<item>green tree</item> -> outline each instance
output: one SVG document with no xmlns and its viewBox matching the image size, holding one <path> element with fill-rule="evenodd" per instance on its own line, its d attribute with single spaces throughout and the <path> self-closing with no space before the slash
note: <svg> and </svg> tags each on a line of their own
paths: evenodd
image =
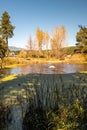
<svg viewBox="0 0 87 130">
<path fill-rule="evenodd" d="M 80 29 L 78 33 L 77 31 L 76 38 L 77 44 L 76 44 L 78 47 L 79 49 L 80 47 L 83 53 L 87 53 L 87 28 L 86 27 L 82 27 L 80 24 L 79 27 Z"/>
<path fill-rule="evenodd" d="M 1 67 L 2 69 L 3 60 L 6 55 L 7 47 L 7 45 L 3 38 L 0 38 L 0 53 L 1 63 Z"/>
<path fill-rule="evenodd" d="M 14 34 L 13 35 L 13 31 L 15 27 L 11 24 L 10 17 L 8 13 L 8 12 L 5 11 L 2 15 L 0 23 L 0 34 L 7 44 L 7 50 L 8 48 L 8 38 L 12 38 Z"/>
</svg>

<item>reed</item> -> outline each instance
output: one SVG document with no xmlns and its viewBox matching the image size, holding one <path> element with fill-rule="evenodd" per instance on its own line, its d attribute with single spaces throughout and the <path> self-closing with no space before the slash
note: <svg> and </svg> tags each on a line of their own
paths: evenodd
<svg viewBox="0 0 87 130">
<path fill-rule="evenodd" d="M 33 80 L 32 88 L 33 88 L 31 92 L 31 89 L 28 89 L 32 86 L 27 86 L 28 88 L 27 94 L 29 98 L 28 102 L 29 106 L 28 105 L 27 111 L 24 118 L 23 126 L 24 130 L 30 129 L 31 130 L 58 130 L 56 129 L 68 130 L 79 129 L 84 127 L 85 128 L 86 123 L 83 123 L 83 119 L 85 118 L 86 119 L 87 117 L 84 117 L 85 106 L 84 108 L 83 106 L 85 98 L 86 100 L 87 92 L 87 87 L 84 85 L 81 86 L 80 83 L 76 84 L 71 82 L 69 84 L 65 84 L 64 80 L 63 80 L 62 76 L 53 75 L 47 76 L 49 75 L 42 76 L 44 75 L 38 75 L 40 76 L 36 76 L 34 82 Z M 30 99 L 30 97 L 31 93 L 32 95 Z M 81 78 L 80 80 L 82 80 Z"/>
</svg>

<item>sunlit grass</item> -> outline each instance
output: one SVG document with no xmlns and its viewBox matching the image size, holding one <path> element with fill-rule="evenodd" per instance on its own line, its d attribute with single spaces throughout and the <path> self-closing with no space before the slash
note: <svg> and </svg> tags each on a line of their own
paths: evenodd
<svg viewBox="0 0 87 130">
<path fill-rule="evenodd" d="M 27 64 L 14 64 L 10 65 L 7 65 L 4 67 L 9 69 L 10 68 L 16 68 L 16 67 L 25 65 Z"/>
<path fill-rule="evenodd" d="M 15 77 L 16 79 L 18 74 L 11 74 L 13 75 L 9 75 L 3 78 L 2 77 L 0 81 L 3 82 L 4 82 L 15 79 Z"/>
<path fill-rule="evenodd" d="M 82 73 L 87 74 L 87 71 L 80 71 L 80 73 Z"/>
</svg>

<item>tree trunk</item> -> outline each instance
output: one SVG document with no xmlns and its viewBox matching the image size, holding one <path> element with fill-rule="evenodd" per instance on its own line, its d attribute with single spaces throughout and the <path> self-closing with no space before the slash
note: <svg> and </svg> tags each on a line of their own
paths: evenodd
<svg viewBox="0 0 87 130">
<path fill-rule="evenodd" d="M 8 43 L 8 38 L 6 38 L 7 48 L 7 52 L 6 53 L 8 57 L 9 54 Z"/>
</svg>

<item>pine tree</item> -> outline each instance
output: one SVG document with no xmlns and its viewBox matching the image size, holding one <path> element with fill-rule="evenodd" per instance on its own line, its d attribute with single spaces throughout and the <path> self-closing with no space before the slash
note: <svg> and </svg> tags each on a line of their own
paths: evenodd
<svg viewBox="0 0 87 130">
<path fill-rule="evenodd" d="M 2 69 L 3 60 L 6 55 L 7 49 L 7 45 L 3 38 L 0 37 L 0 53 L 1 63 L 1 67 Z"/>
<path fill-rule="evenodd" d="M 8 46 L 8 38 L 12 38 L 14 34 L 13 35 L 13 31 L 15 27 L 11 24 L 10 17 L 8 13 L 8 12 L 5 11 L 2 15 L 1 19 L 0 30 L 1 30 L 0 33 L 2 37 L 5 41 L 7 44 L 7 48 Z"/>
<path fill-rule="evenodd" d="M 8 55 L 8 38 L 12 38 L 13 34 L 13 31 L 15 27 L 11 24 L 10 20 L 10 16 L 9 16 L 8 12 L 5 11 L 2 15 L 1 19 L 0 20 L 0 57 L 2 62 L 1 63 L 1 69 L 2 67 L 3 60 L 6 55 Z"/>
<path fill-rule="evenodd" d="M 75 44 L 80 48 L 81 48 L 81 49 L 83 53 L 87 53 L 87 28 L 85 27 L 81 27 L 83 26 L 79 25 L 80 29 L 78 33 L 77 31 L 76 37 L 76 41 L 79 43 Z"/>
</svg>

